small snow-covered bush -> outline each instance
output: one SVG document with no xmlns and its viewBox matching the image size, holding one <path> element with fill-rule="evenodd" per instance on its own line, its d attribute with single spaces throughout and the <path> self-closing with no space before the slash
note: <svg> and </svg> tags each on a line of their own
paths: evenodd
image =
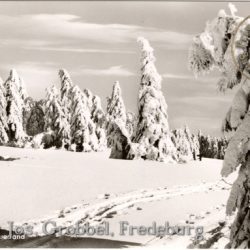
<svg viewBox="0 0 250 250">
<path fill-rule="evenodd" d="M 46 139 L 45 141 L 45 135 L 47 134 L 43 133 L 41 133 L 36 135 L 35 135 L 32 140 L 31 143 L 31 147 L 36 149 L 40 149 L 45 147 L 44 142 L 45 144 Z M 47 139 L 47 147 L 51 147 L 48 145 L 53 143 L 49 143 Z"/>
</svg>

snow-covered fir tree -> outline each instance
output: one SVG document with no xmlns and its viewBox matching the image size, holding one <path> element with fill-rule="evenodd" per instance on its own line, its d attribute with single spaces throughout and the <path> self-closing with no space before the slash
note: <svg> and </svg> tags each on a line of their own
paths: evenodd
<svg viewBox="0 0 250 250">
<path fill-rule="evenodd" d="M 177 151 L 179 162 L 186 162 L 192 160 L 196 160 L 196 157 L 199 153 L 199 147 L 195 140 L 195 138 L 190 132 L 187 126 L 186 126 L 183 128 L 173 130 L 173 135 L 172 140 L 177 150 Z"/>
<path fill-rule="evenodd" d="M 47 147 L 54 146 L 58 148 L 68 148 L 70 144 L 70 125 L 64 112 L 62 108 L 60 95 L 58 90 L 55 86 L 51 86 L 53 87 L 47 89 L 46 101 L 45 106 L 45 131 L 51 134 L 52 139 L 51 140 L 50 145 L 44 146 Z"/>
<path fill-rule="evenodd" d="M 26 134 L 28 134 L 27 129 L 28 121 L 30 117 L 33 107 L 34 109 L 35 102 L 31 97 L 27 97 L 24 101 L 23 118 L 23 127 Z"/>
<path fill-rule="evenodd" d="M 226 14 L 224 10 L 219 11 L 218 16 L 211 21 L 207 23 L 204 32 L 194 37 L 192 45 L 189 51 L 189 68 L 193 71 L 196 76 L 209 72 L 215 68 L 219 69 L 221 72 L 221 77 L 218 82 L 219 89 L 224 91 L 227 88 L 233 88 L 235 85 L 240 83 L 242 76 L 241 72 L 242 70 L 242 65 L 240 68 L 236 67 L 235 63 L 232 59 L 232 52 L 231 50 L 233 39 L 231 39 L 236 28 L 240 22 L 243 18 L 232 15 L 233 10 L 230 6 L 230 14 Z M 238 59 L 242 55 L 240 50 L 236 48 L 235 51 L 235 55 Z"/>
<path fill-rule="evenodd" d="M 249 28 L 250 26 L 249 19 L 239 27 L 237 34 L 234 33 L 237 25 L 244 19 L 235 15 L 236 8 L 230 5 L 231 14 L 226 14 L 225 10 L 221 10 L 216 18 L 208 24 L 204 32 L 198 36 L 199 41 L 209 50 L 214 61 L 214 65 L 217 66 L 222 73 L 222 77 L 219 82 L 221 89 L 233 88 L 236 84 L 240 84 L 240 88 L 235 95 L 230 108 L 223 123 L 224 132 L 231 131 L 231 138 L 227 149 L 225 155 L 223 166 L 221 173 L 224 178 L 233 172 L 239 167 L 238 177 L 234 183 L 228 201 L 226 211 L 228 215 L 232 215 L 233 212 L 237 210 L 237 214 L 232 226 L 231 225 L 230 241 L 226 248 L 249 248 L 250 244 L 250 239 L 249 235 L 250 229 L 250 209 L 249 205 L 250 195 L 250 159 L 249 154 L 250 146 L 250 111 L 249 107 L 250 85 L 250 79 L 245 75 L 249 75 L 249 55 L 244 53 L 249 50 L 249 43 L 244 41 L 249 40 Z M 235 59 L 238 65 L 238 68 L 232 57 L 232 46 L 235 46 Z M 201 53 L 197 64 L 205 61 Z M 240 43 L 240 48 L 236 45 Z"/>
<path fill-rule="evenodd" d="M 18 75 L 16 71 L 17 70 L 12 69 L 8 78 L 4 84 L 6 91 L 6 97 L 7 105 L 6 109 L 7 113 L 8 135 L 10 141 L 14 143 L 15 145 L 19 145 L 23 144 L 24 141 L 26 136 L 23 126 L 23 114 L 25 106 L 25 105 L 24 101 L 26 97 L 26 93 L 23 82 Z"/>
<path fill-rule="evenodd" d="M 91 120 L 90 121 L 91 125 L 89 126 L 93 127 L 93 131 L 94 131 L 92 136 L 95 143 L 95 145 L 92 150 L 98 151 L 102 151 L 106 148 L 107 148 L 106 125 L 106 120 L 104 112 L 101 105 L 101 100 L 98 96 L 94 95 L 93 94 L 89 89 L 84 89 L 83 92 L 85 94 L 87 102 L 87 106 L 90 113 L 90 116 Z"/>
<path fill-rule="evenodd" d="M 25 101 L 28 96 L 27 90 L 23 79 L 20 77 L 19 78 L 19 92 L 22 100 Z"/>
<path fill-rule="evenodd" d="M 192 160 L 196 160 L 199 153 L 200 148 L 198 139 L 195 135 L 191 133 L 187 125 L 185 125 L 184 128 L 176 129 L 172 131 L 172 140 L 177 150 L 178 157 L 180 162 L 186 162 Z"/>
<path fill-rule="evenodd" d="M 91 112 L 91 118 L 95 124 L 96 126 L 95 132 L 98 140 L 98 151 L 101 151 L 107 148 L 107 144 L 106 127 L 106 119 L 105 114 L 102 108 L 101 103 L 101 98 L 95 95 L 93 97 L 93 104 Z"/>
<path fill-rule="evenodd" d="M 30 136 L 34 136 L 36 135 L 44 132 L 45 122 L 45 115 L 43 106 L 45 105 L 44 100 L 39 100 L 41 101 L 35 101 L 31 109 L 30 114 L 27 121 L 26 130 L 28 135 Z"/>
<path fill-rule="evenodd" d="M 139 153 L 142 158 L 150 160 L 163 161 L 177 161 L 177 154 L 176 149 L 171 139 L 171 133 L 169 129 L 167 110 L 167 105 L 163 94 L 161 90 L 161 77 L 158 73 L 154 64 L 155 60 L 153 53 L 153 49 L 145 38 L 137 38 L 141 48 L 141 79 L 139 93 L 139 100 L 138 123 L 137 123 L 135 135 L 132 141 L 138 144 L 137 149 L 140 148 L 141 150 L 136 150 L 137 152 L 130 151 L 130 157 Z"/>
<path fill-rule="evenodd" d="M 177 150 L 178 158 L 180 162 L 186 162 L 192 159 L 193 158 L 191 148 L 190 142 L 187 139 L 186 135 L 184 131 L 184 129 L 177 129 L 173 130 L 173 135 L 172 139 Z"/>
<path fill-rule="evenodd" d="M 7 115 L 6 110 L 7 104 L 5 96 L 5 89 L 4 87 L 2 78 L 0 78 L 0 145 L 2 145 L 8 142 L 8 137 L 7 132 L 8 128 L 7 123 Z"/>
<path fill-rule="evenodd" d="M 132 136 L 136 129 L 137 119 L 136 115 L 133 112 L 129 111 L 127 112 L 126 113 L 126 128 L 128 132 L 130 138 L 131 136 L 132 138 Z"/>
<path fill-rule="evenodd" d="M 19 76 L 18 86 L 19 91 L 21 99 L 22 100 L 24 104 L 23 109 L 23 128 L 25 133 L 27 134 L 26 128 L 27 124 L 27 121 L 31 113 L 31 109 L 34 103 L 33 99 L 30 97 L 29 96 L 23 79 Z"/>
<path fill-rule="evenodd" d="M 93 105 L 93 93 L 88 89 L 84 89 L 83 92 L 84 93 L 86 97 L 87 105 L 88 108 L 91 112 Z"/>
<path fill-rule="evenodd" d="M 196 157 L 199 153 L 199 145 L 197 137 L 191 133 L 187 125 L 184 126 L 184 130 L 187 140 L 188 140 L 190 145 L 190 149 L 192 153 L 193 159 L 197 158 Z"/>
<path fill-rule="evenodd" d="M 114 141 L 111 137 L 112 134 L 113 136 L 113 131 L 115 130 L 114 125 L 116 122 L 121 127 L 124 129 L 126 128 L 126 122 L 127 118 L 126 114 L 126 110 L 122 96 L 120 85 L 118 81 L 116 81 L 113 86 L 111 97 L 107 98 L 107 114 L 106 118 L 107 122 L 107 128 L 108 146 L 112 146 L 112 142 Z"/>
<path fill-rule="evenodd" d="M 89 152 L 93 150 L 97 151 L 98 149 L 98 141 L 97 137 L 95 133 L 95 125 L 93 121 L 91 119 L 91 114 L 88 105 L 88 99 L 86 95 L 81 90 L 78 86 L 74 86 L 72 90 L 72 111 L 71 128 L 71 132 L 72 144 L 74 144 L 76 149 L 74 150 L 79 151 Z"/>
<path fill-rule="evenodd" d="M 60 92 L 61 96 L 61 101 L 62 109 L 69 123 L 71 119 L 71 90 L 73 86 L 73 83 L 68 72 L 64 69 L 60 69 L 58 74 L 59 74 L 60 79 L 61 83 L 61 87 Z"/>
<path fill-rule="evenodd" d="M 110 158 L 117 159 L 129 159 L 129 152 L 133 149 L 133 152 L 136 152 L 133 148 L 133 144 L 131 142 L 130 136 L 128 131 L 124 125 L 120 126 L 120 124 L 115 121 L 114 121 L 112 125 L 112 130 L 110 135 L 111 145 L 112 145 L 111 150 Z"/>
</svg>

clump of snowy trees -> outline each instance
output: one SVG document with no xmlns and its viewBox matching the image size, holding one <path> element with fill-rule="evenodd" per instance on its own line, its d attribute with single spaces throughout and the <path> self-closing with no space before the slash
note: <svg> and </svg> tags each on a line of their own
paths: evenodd
<svg viewBox="0 0 250 250">
<path fill-rule="evenodd" d="M 236 9 L 233 5 L 229 5 L 231 14 L 227 14 L 224 10 L 219 11 L 218 15 L 213 21 L 208 23 L 204 32 L 194 38 L 193 45 L 190 50 L 189 59 L 190 57 L 190 67 L 195 74 L 199 74 L 210 71 L 213 67 L 217 67 L 222 73 L 222 77 L 219 81 L 220 90 L 231 88 L 238 84 L 240 85 L 238 90 L 235 95 L 230 108 L 223 122 L 223 132 L 230 132 L 231 138 L 225 154 L 223 167 L 221 172 L 222 176 L 227 176 L 238 169 L 238 177 L 234 183 L 228 201 L 226 211 L 229 216 L 237 210 L 235 219 L 231 227 L 230 242 L 226 248 L 249 248 L 250 244 L 249 231 L 250 233 L 250 209 L 249 205 L 250 197 L 250 159 L 249 154 L 250 146 L 250 117 L 249 100 L 250 89 L 249 68 L 249 44 L 248 40 L 250 36 L 250 24 L 248 19 L 238 27 L 243 18 L 236 16 Z M 235 58 L 231 57 L 233 52 Z"/>
<path fill-rule="evenodd" d="M 228 140 L 225 136 L 221 138 L 216 137 L 212 137 L 208 135 L 202 135 L 199 131 L 198 136 L 199 150 L 199 154 L 201 157 L 217 159 L 224 159 L 225 153 L 228 146 Z"/>
<path fill-rule="evenodd" d="M 63 69 L 59 71 L 59 75 L 61 83 L 61 87 L 60 91 L 54 86 L 48 89 L 47 88 L 47 93 L 45 105 L 45 128 L 46 134 L 44 138 L 45 148 L 53 146 L 57 148 L 64 148 L 70 150 L 81 152 L 100 151 L 106 148 L 105 115 L 101 106 L 100 98 L 94 95 L 88 90 L 86 89 L 82 91 L 77 85 L 74 85 L 67 71 Z"/>
<path fill-rule="evenodd" d="M 152 160 L 166 162 L 186 162 L 197 158 L 202 150 L 202 157 L 219 157 L 220 153 L 209 153 L 211 141 L 204 137 L 200 138 L 191 134 L 187 126 L 171 131 L 168 123 L 167 106 L 165 98 L 161 89 L 161 78 L 155 66 L 155 58 L 153 54 L 153 49 L 145 38 L 138 38 L 141 51 L 141 77 L 139 87 L 137 116 L 132 111 L 127 111 L 122 97 L 122 91 L 118 80 L 114 83 L 111 96 L 107 98 L 107 111 L 103 111 L 100 98 L 94 95 L 87 89 L 81 90 L 78 85 L 74 85 L 68 72 L 64 69 L 59 70 L 60 88 L 51 85 L 46 91 L 46 96 L 45 100 L 35 101 L 28 96 L 23 81 L 15 70 L 11 70 L 9 78 L 4 82 L 0 79 L 0 143 L 6 145 L 10 144 L 16 146 L 30 146 L 36 148 L 56 148 L 80 152 L 101 151 L 107 148 L 111 148 L 110 158 L 127 159 L 131 160 L 136 159 Z"/>
<path fill-rule="evenodd" d="M 160 161 L 176 161 L 178 160 L 176 148 L 171 139 L 171 132 L 169 128 L 167 110 L 167 105 L 161 89 L 161 77 L 158 73 L 154 64 L 155 60 L 153 53 L 153 49 L 145 38 L 139 38 L 138 42 L 141 48 L 141 77 L 139 93 L 138 108 L 138 115 L 136 123 L 128 123 L 129 114 L 126 115 L 126 111 L 121 96 L 121 91 L 117 82 L 114 86 L 112 96 L 108 101 L 108 114 L 114 113 L 109 119 L 111 122 L 107 133 L 111 135 L 112 147 L 111 158 L 136 159 L 140 158 L 144 159 Z M 113 108 L 113 103 L 116 103 L 121 107 L 118 112 Z M 132 114 L 129 121 L 133 120 Z"/>
<path fill-rule="evenodd" d="M 155 60 L 152 48 L 147 40 L 143 38 L 138 38 L 141 49 L 141 77 L 138 102 L 138 113 L 137 118 L 132 112 L 127 112 L 124 103 L 119 82 L 114 83 L 112 94 L 107 101 L 107 128 L 108 144 L 111 149 L 111 153 L 110 158 L 127 159 L 137 159 L 152 160 L 166 162 L 186 162 L 192 160 L 196 160 L 199 156 L 204 157 L 222 159 L 227 145 L 226 139 L 211 138 L 208 136 L 198 136 L 192 134 L 187 126 L 183 128 L 171 131 L 169 128 L 167 110 L 167 105 L 161 89 L 161 77 L 158 73 L 154 64 Z"/>
<path fill-rule="evenodd" d="M 24 147 L 31 138 L 33 136 L 39 133 L 44 131 L 44 114 L 41 101 L 37 102 L 28 96 L 25 86 L 24 82 L 15 69 L 12 69 L 5 83 L 1 78 L 0 81 L 0 145 L 9 145 L 13 146 Z"/>
<path fill-rule="evenodd" d="M 177 154 L 178 156 L 179 162 L 186 162 L 192 160 L 196 160 L 198 156 L 200 153 L 199 146 L 199 142 L 197 136 L 193 135 L 190 131 L 187 125 L 186 124 L 184 128 L 176 129 L 172 131 L 172 140 L 177 150 Z"/>
<path fill-rule="evenodd" d="M 0 78 L 0 145 L 27 146 L 50 148 L 50 147 L 63 148 L 70 150 L 89 152 L 90 151 L 100 151 L 106 148 L 106 119 L 105 114 L 102 108 L 100 98 L 94 95 L 88 90 L 82 91 L 78 86 L 74 86 L 70 77 L 66 70 L 60 70 L 59 75 L 61 83 L 60 91 L 54 86 L 47 89 L 45 100 L 35 101 L 27 95 L 23 80 L 19 76 L 15 70 L 11 70 L 8 79 L 4 82 Z"/>
</svg>

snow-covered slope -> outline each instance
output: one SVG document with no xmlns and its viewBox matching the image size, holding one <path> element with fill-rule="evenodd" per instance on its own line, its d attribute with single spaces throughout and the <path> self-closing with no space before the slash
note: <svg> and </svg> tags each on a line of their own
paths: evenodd
<svg viewBox="0 0 250 250">
<path fill-rule="evenodd" d="M 0 211 L 1 217 L 0 226 L 4 227 L 7 221 L 14 221 L 18 223 L 30 223 L 39 229 L 42 220 L 49 219 L 56 220 L 59 225 L 67 226 L 84 217 L 84 222 L 97 223 L 108 221 L 115 233 L 115 240 L 138 242 L 142 244 L 150 244 L 154 242 L 166 244 L 166 239 L 161 239 L 150 236 L 119 236 L 117 233 L 119 229 L 119 221 L 126 220 L 132 225 L 151 225 L 153 220 L 162 225 L 167 221 L 173 224 L 178 224 L 186 221 L 190 214 L 204 214 L 208 211 L 212 211 L 214 207 L 223 208 L 228 197 L 229 185 L 220 179 L 220 172 L 222 161 L 205 159 L 201 162 L 195 161 L 185 164 L 169 164 L 147 161 L 135 161 L 113 160 L 108 158 L 110 152 L 94 153 L 77 153 L 58 150 L 40 150 L 0 147 L 0 155 L 20 159 L 13 161 L 0 161 L 1 172 L 0 179 L 0 190 L 1 202 Z M 216 218 L 225 219 L 225 213 L 220 214 Z M 177 238 L 183 240 L 181 236 Z"/>
</svg>

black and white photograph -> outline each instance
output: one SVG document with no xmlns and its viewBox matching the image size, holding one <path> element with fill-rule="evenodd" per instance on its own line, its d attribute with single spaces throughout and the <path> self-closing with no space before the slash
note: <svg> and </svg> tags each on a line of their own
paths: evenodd
<svg viewBox="0 0 250 250">
<path fill-rule="evenodd" d="M 204 1 L 49 1 L 0 1 L 0 248 L 119 248 L 207 249 L 250 249 L 250 2 Z"/>
</svg>

